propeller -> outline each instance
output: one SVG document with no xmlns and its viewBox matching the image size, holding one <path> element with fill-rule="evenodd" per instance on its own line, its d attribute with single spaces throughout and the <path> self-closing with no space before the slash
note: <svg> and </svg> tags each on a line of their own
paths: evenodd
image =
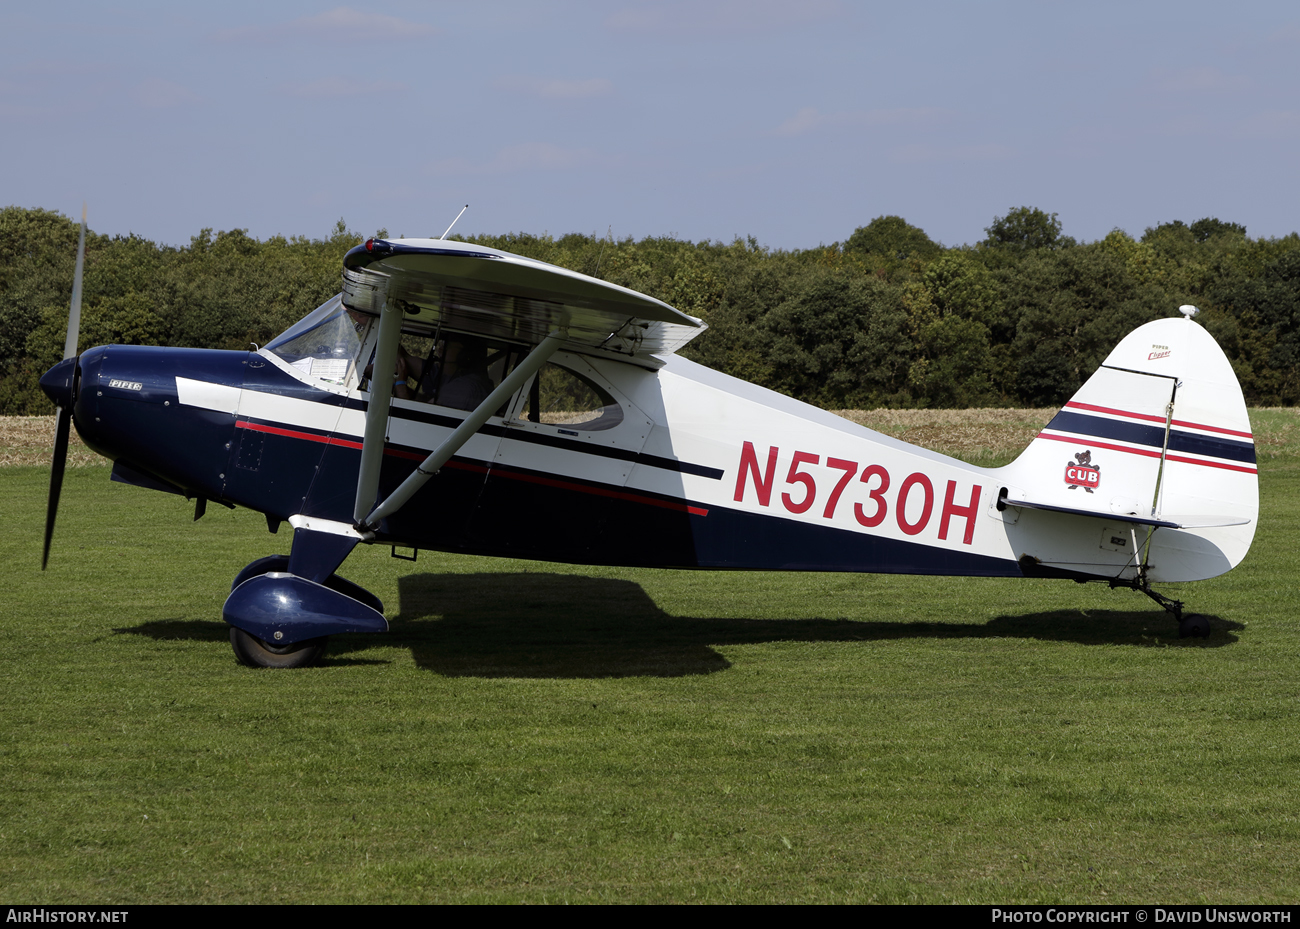
<svg viewBox="0 0 1300 929">
<path fill-rule="evenodd" d="M 84 203 L 72 292 L 68 326 L 62 362 L 41 378 L 42 387 L 54 398 L 57 405 L 56 413 L 55 436 L 42 557 L 42 570 L 46 569 L 65 469 L 75 399 L 76 363 L 80 321 L 86 233 L 86 209 Z"/>
</svg>

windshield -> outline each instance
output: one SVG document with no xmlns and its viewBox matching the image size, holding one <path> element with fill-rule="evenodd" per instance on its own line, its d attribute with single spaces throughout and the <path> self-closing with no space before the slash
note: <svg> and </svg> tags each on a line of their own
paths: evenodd
<svg viewBox="0 0 1300 929">
<path fill-rule="evenodd" d="M 352 376 L 358 355 L 373 318 L 359 314 L 354 316 L 342 306 L 341 295 L 336 295 L 306 316 L 268 345 L 267 349 L 307 375 L 339 385 L 345 385 Z"/>
</svg>

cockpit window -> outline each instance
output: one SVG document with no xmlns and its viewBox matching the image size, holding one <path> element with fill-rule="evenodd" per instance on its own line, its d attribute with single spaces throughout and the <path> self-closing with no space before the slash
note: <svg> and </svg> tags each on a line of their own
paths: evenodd
<svg viewBox="0 0 1300 929">
<path fill-rule="evenodd" d="M 267 346 L 269 350 L 305 374 L 334 384 L 345 385 L 352 376 L 363 341 L 373 321 L 372 317 L 351 313 L 343 307 L 340 296 L 335 296 L 310 313 Z"/>
<path fill-rule="evenodd" d="M 522 417 L 529 421 L 564 426 L 571 430 L 598 431 L 616 427 L 623 419 L 623 411 L 618 403 L 609 393 L 587 377 L 557 364 L 547 363 L 532 382 Z"/>
</svg>

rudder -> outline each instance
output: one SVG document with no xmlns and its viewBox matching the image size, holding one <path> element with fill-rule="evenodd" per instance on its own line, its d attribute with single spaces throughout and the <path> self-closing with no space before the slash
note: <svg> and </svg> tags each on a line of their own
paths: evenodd
<svg viewBox="0 0 1300 929">
<path fill-rule="evenodd" d="M 1139 555 L 1145 558 L 1150 581 L 1197 580 L 1221 574 L 1239 563 L 1250 547 L 1258 515 L 1258 484 L 1253 437 L 1242 393 L 1229 361 L 1211 335 L 1190 319 L 1167 318 L 1147 323 L 1126 336 L 1014 463 L 1003 470 L 1008 505 L 1086 516 L 1131 527 L 1134 551 L 1126 575 L 1135 572 Z M 1084 573 L 1107 573 L 1099 564 Z"/>
</svg>

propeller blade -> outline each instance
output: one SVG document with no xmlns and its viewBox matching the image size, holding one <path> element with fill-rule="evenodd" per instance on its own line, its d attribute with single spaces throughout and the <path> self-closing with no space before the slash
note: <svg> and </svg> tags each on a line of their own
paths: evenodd
<svg viewBox="0 0 1300 929">
<path fill-rule="evenodd" d="M 63 358 L 67 359 L 77 355 L 82 296 L 82 283 L 84 266 L 86 227 L 86 207 L 83 203 L 83 211 L 75 269 L 68 325 Z"/>
<path fill-rule="evenodd" d="M 67 406 L 59 405 L 56 409 L 55 437 L 47 509 L 42 559 L 42 570 L 46 570 L 65 469 L 75 398 L 75 362 L 72 373 L 72 388 L 68 392 Z M 83 203 L 83 211 L 74 276 L 68 326 L 63 356 L 65 360 L 77 356 L 82 296 L 82 287 L 85 253 L 86 223 L 86 207 Z"/>
<path fill-rule="evenodd" d="M 42 570 L 46 570 L 63 478 L 65 470 L 71 423 L 71 411 L 59 407 L 56 413 L 56 430 L 45 527 L 42 563 Z"/>
</svg>

